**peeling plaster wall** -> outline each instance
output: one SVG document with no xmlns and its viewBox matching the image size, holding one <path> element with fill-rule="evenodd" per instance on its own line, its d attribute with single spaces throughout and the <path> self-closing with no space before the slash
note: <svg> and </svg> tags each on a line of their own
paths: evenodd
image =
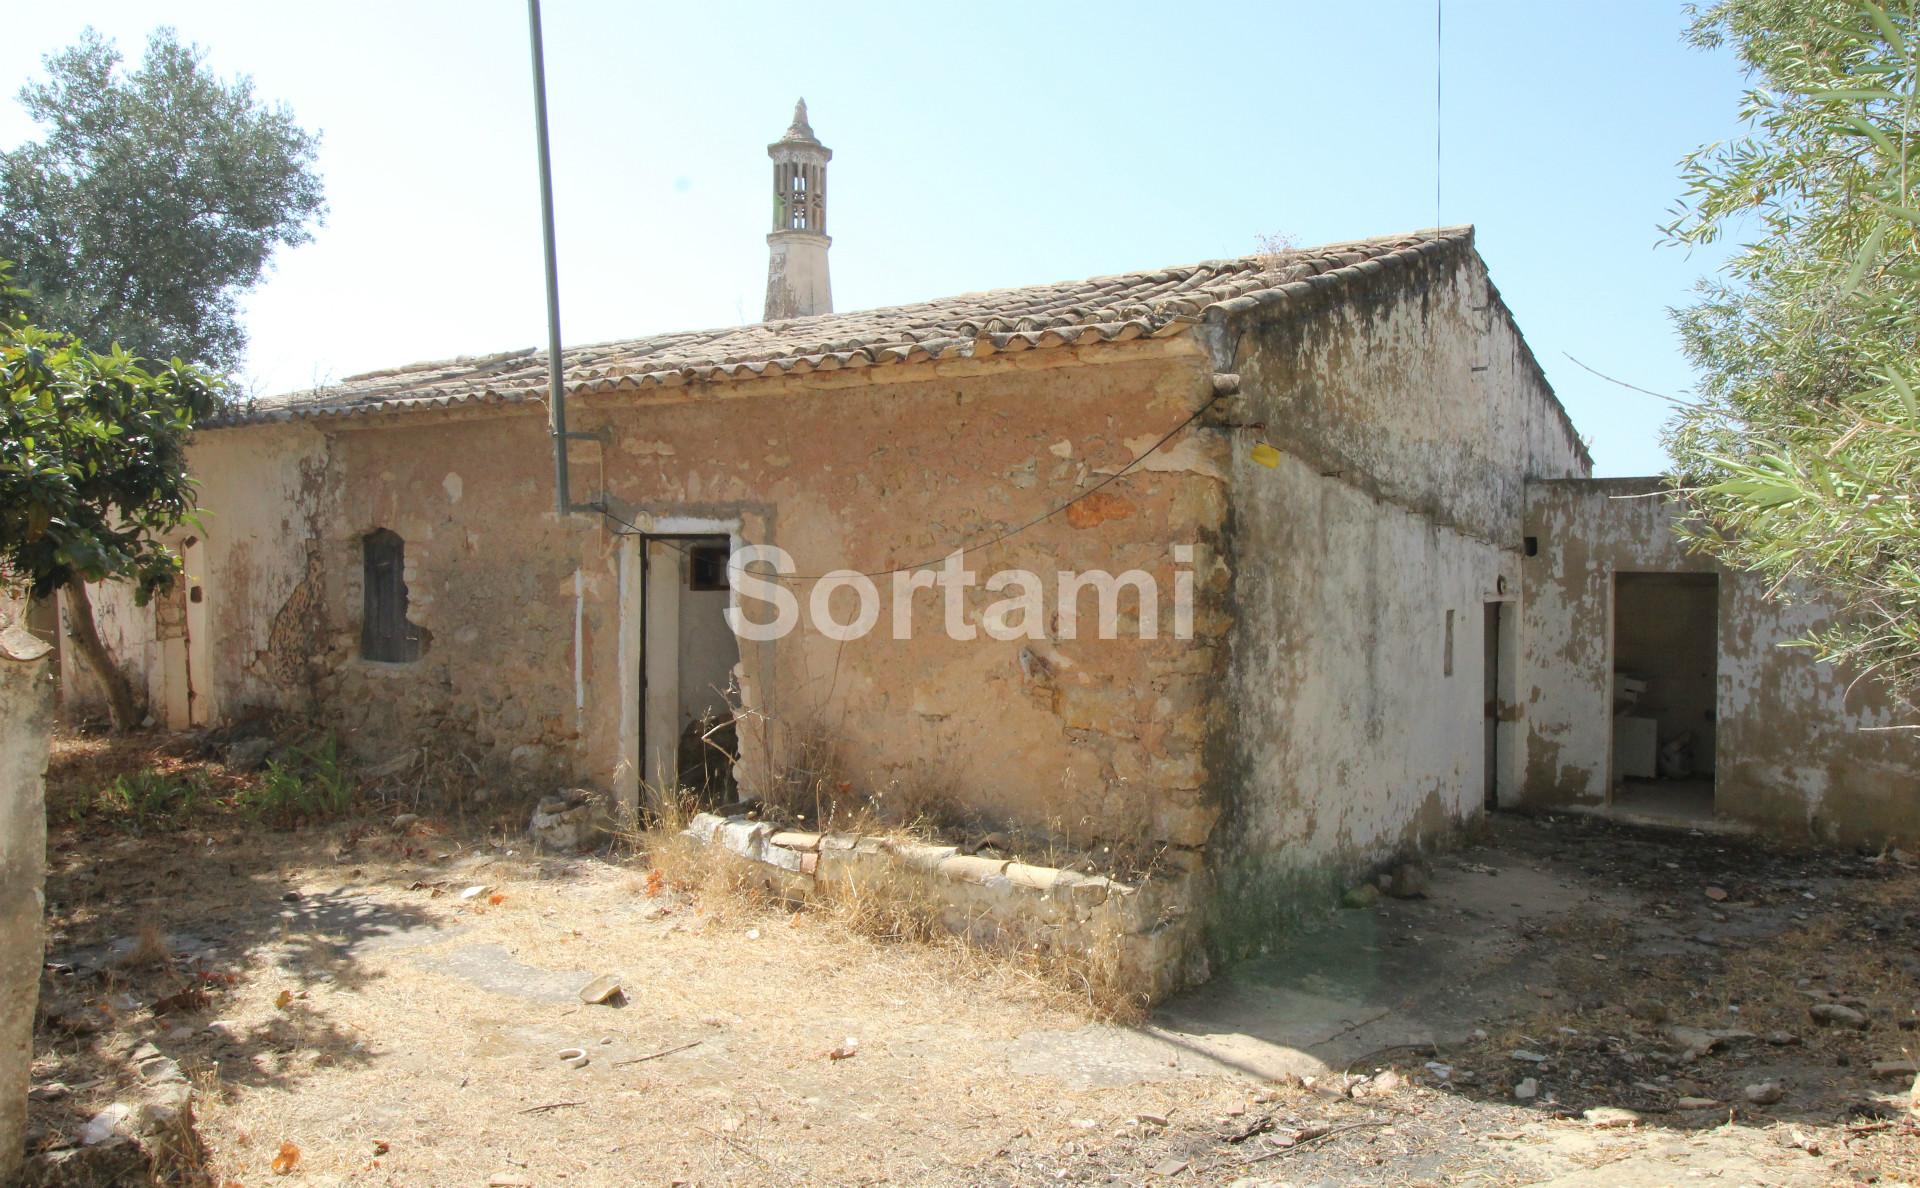
<svg viewBox="0 0 1920 1188">
<path fill-rule="evenodd" d="M 1523 670 L 1529 728 L 1525 792 L 1528 804 L 1602 806 L 1608 802 L 1611 744 L 1614 574 L 1621 572 L 1713 572 L 1719 575 L 1715 813 L 1786 834 L 1852 844 L 1920 840 L 1920 740 L 1910 731 L 1870 730 L 1899 722 L 1872 683 L 1815 660 L 1809 651 L 1779 646 L 1827 622 L 1829 613 L 1814 599 L 1783 605 L 1764 599 L 1764 579 L 1719 568 L 1708 558 L 1688 552 L 1670 531 L 1676 505 L 1657 478 L 1536 483 L 1528 487 L 1527 533 L 1538 540 L 1538 554 L 1522 566 L 1527 594 Z"/>
<path fill-rule="evenodd" d="M 1482 808 L 1485 787 L 1484 604 L 1517 597 L 1523 492 L 1528 475 L 1584 474 L 1590 464 L 1473 254 L 1459 253 L 1422 262 L 1412 282 L 1394 282 L 1307 316 L 1303 312 L 1245 327 L 1223 344 L 1245 383 L 1232 417 L 1266 427 L 1236 434 L 1230 550 L 1234 627 L 1225 702 L 1233 708 L 1213 748 L 1227 809 L 1214 847 L 1220 898 L 1215 939 L 1229 954 L 1256 947 L 1300 910 L 1321 905 L 1363 867 L 1440 836 Z M 1262 438 L 1282 452 L 1273 469 L 1253 464 L 1249 447 Z M 1518 727 L 1503 723 L 1501 753 L 1513 757 Z M 1448 613 L 1452 614 L 1452 672 L 1447 674 Z"/>
<path fill-rule="evenodd" d="M 135 606 L 131 585 L 105 582 L 89 588 L 102 641 L 129 673 L 157 723 L 176 729 L 223 720 L 257 709 L 299 709 L 311 706 L 312 678 L 305 658 L 318 602 L 312 567 L 313 543 L 331 504 L 325 436 L 304 426 L 273 425 L 236 433 L 200 433 L 189 447 L 189 465 L 197 483 L 201 525 L 176 531 L 167 540 L 185 559 L 184 580 L 144 608 Z M 63 711 L 70 715 L 105 715 L 104 697 L 75 648 L 61 648 Z"/>
<path fill-rule="evenodd" d="M 556 517 L 546 425 L 535 408 L 425 414 L 297 428 L 248 427 L 207 433 L 194 449 L 212 525 L 205 580 L 221 623 L 208 642 L 216 703 L 311 704 L 360 753 L 379 757 L 424 742 L 476 752 L 499 780 L 540 791 L 563 779 L 616 787 L 622 749 L 620 526 L 593 516 Z M 1173 640 L 1174 545 L 1199 543 L 1198 572 L 1225 516 L 1221 442 L 1184 443 L 1080 505 L 966 561 L 981 580 L 999 569 L 1028 569 L 1042 576 L 1047 610 L 1040 639 L 950 641 L 938 589 L 915 592 L 912 639 L 893 638 L 890 581 L 879 580 L 881 623 L 868 639 L 840 644 L 808 629 L 774 643 L 741 642 L 743 693 L 756 714 L 741 729 L 743 791 L 767 789 L 807 739 L 825 739 L 839 780 L 890 807 L 1024 826 L 1071 843 L 1201 846 L 1215 822 L 1201 750 L 1223 633 L 1218 579 L 1203 594 L 1196 641 Z M 786 548 L 801 573 L 878 570 L 926 560 L 1035 517 L 1125 464 L 1205 400 L 1211 372 L 1198 345 L 1182 337 L 1081 352 L 1071 348 L 862 374 L 826 374 L 645 398 L 579 398 L 570 405 L 572 428 L 604 437 L 573 446 L 576 500 L 606 495 L 622 515 L 737 521 L 742 540 Z M 1056 616 L 1055 571 L 1136 568 L 1158 579 L 1157 640 L 1064 639 Z M 360 660 L 361 536 L 378 527 L 403 537 L 410 618 L 428 639 L 419 661 L 387 665 Z M 963 618 L 976 631 L 1001 594 L 974 589 Z M 1082 600 L 1083 636 L 1092 636 L 1095 597 Z M 1138 624 L 1132 594 L 1122 597 L 1123 624 Z M 842 590 L 832 610 L 849 618 L 854 596 Z M 794 587 L 805 605 L 814 583 Z"/>
</svg>

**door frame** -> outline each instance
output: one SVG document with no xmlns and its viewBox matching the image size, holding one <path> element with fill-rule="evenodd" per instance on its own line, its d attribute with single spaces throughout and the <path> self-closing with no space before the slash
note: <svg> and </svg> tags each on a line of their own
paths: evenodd
<svg viewBox="0 0 1920 1188">
<path fill-rule="evenodd" d="M 731 554 L 743 547 L 740 518 L 673 515 L 646 519 L 647 531 L 621 531 L 617 559 L 620 619 L 618 635 L 620 759 L 615 771 L 615 798 L 621 819 L 637 820 L 645 784 L 645 699 L 648 682 L 646 639 L 648 566 L 646 545 L 650 540 L 726 537 Z M 729 588 L 728 607 L 737 607 L 738 592 Z M 657 811 L 663 806 L 649 802 L 645 807 Z"/>
</svg>

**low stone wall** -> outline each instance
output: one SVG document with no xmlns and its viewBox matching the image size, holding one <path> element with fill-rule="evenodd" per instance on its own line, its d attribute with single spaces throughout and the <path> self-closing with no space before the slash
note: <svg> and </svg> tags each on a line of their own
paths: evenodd
<svg viewBox="0 0 1920 1188">
<path fill-rule="evenodd" d="M 921 903 L 944 929 L 985 946 L 1033 952 L 1108 980 L 1129 997 L 1151 1004 L 1182 988 L 1205 981 L 1210 973 L 1203 943 L 1200 874 L 1177 874 L 1130 884 L 1098 875 L 961 853 L 957 847 L 845 834 L 784 831 L 764 822 L 699 814 L 685 830 L 693 839 L 764 867 L 770 882 L 792 896 L 890 894 Z"/>
</svg>

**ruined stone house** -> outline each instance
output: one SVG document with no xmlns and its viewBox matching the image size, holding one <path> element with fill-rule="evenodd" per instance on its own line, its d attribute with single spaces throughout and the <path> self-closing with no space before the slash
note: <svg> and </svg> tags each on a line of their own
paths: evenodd
<svg viewBox="0 0 1920 1188">
<path fill-rule="evenodd" d="M 890 808 L 1045 837 L 1074 852 L 1122 852 L 1181 875 L 1185 910 L 1231 952 L 1379 861 L 1430 845 L 1493 805 L 1666 816 L 1870 844 L 1915 836 L 1916 747 L 1871 689 L 1778 645 L 1821 616 L 1817 604 L 1784 609 L 1676 545 L 1654 486 L 1590 479 L 1591 461 L 1477 254 L 1471 227 L 1450 228 L 846 313 L 831 312 L 825 228 L 827 158 L 801 111 L 773 156 L 775 196 L 766 322 L 573 348 L 565 353 L 575 497 L 598 511 L 557 514 L 539 351 L 395 367 L 261 402 L 195 439 L 205 530 L 183 541 L 188 582 L 148 609 L 100 592 L 103 633 L 143 676 L 156 718 L 177 729 L 271 708 L 312 715 L 368 757 L 441 746 L 475 755 L 496 780 L 540 789 L 582 783 L 634 802 L 648 780 L 683 778 L 701 735 L 728 721 L 739 794 L 768 794 L 799 767 Z M 968 569 L 1151 575 L 1158 601 L 1118 591 L 1122 638 L 1091 638 L 1051 596 L 1044 615 L 1017 623 L 979 586 L 960 604 L 967 640 L 944 628 L 943 590 L 909 590 L 914 629 L 840 641 L 810 629 L 763 641 L 736 637 L 724 615 L 742 600 L 728 558 L 743 545 L 775 545 L 793 557 L 799 601 L 832 569 L 884 574 L 1012 533 L 963 557 Z M 1185 582 L 1193 595 L 1184 622 L 1169 594 Z"/>
</svg>

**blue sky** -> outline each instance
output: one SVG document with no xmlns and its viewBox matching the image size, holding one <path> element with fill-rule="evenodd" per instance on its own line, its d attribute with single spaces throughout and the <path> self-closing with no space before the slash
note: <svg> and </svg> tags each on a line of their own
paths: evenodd
<svg viewBox="0 0 1920 1188">
<path fill-rule="evenodd" d="M 575 343 L 757 319 L 764 286 L 769 143 L 785 128 L 795 97 L 807 97 L 818 136 L 833 149 L 830 225 L 835 306 L 846 309 L 1246 253 L 1266 234 L 1313 243 L 1435 225 L 1435 35 L 1433 3 L 992 4 L 639 4 L 600 0 L 548 0 L 545 12 L 565 337 Z M 270 393 L 412 360 L 535 345 L 545 334 L 524 7 L 513 0 L 285 5 L 219 0 L 91 0 L 15 12 L 0 51 L 0 78 L 16 86 L 91 23 L 135 58 L 148 28 L 166 22 L 204 46 L 221 74 L 245 73 L 324 137 L 321 161 L 332 210 L 313 243 L 283 254 L 248 306 L 250 384 Z M 1680 3 L 1447 2 L 1439 222 L 1473 222 L 1494 277 L 1606 475 L 1656 472 L 1665 462 L 1656 437 L 1666 406 L 1587 374 L 1569 356 L 1646 388 L 1682 395 L 1692 381 L 1666 317 L 1721 254 L 1656 247 L 1659 225 L 1679 191 L 1674 163 L 1695 145 L 1731 135 L 1742 81 L 1730 56 L 1688 49 Z M 0 103 L 0 147 L 33 133 L 17 103 Z"/>
</svg>

